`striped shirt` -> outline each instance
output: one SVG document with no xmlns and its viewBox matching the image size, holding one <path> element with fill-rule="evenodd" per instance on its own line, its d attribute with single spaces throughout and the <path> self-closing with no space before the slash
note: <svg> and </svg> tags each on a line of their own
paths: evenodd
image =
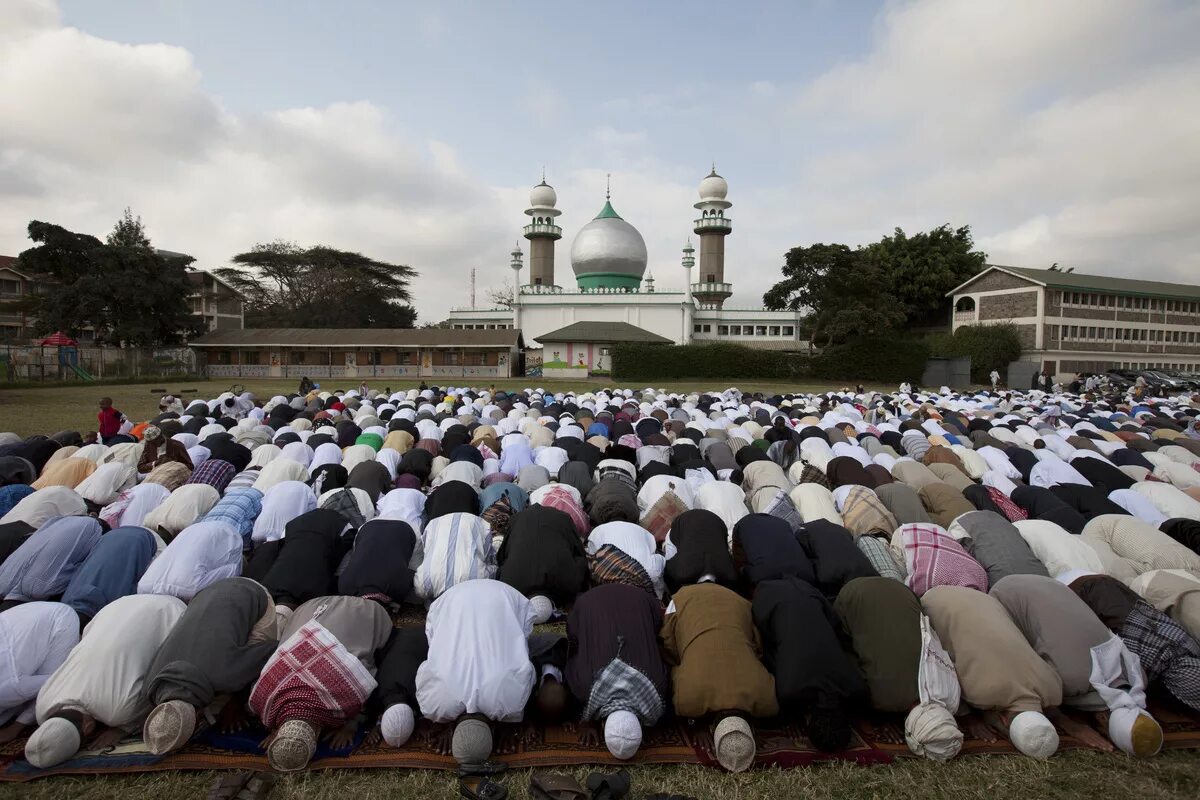
<svg viewBox="0 0 1200 800">
<path fill-rule="evenodd" d="M 450 588 L 464 581 L 480 578 L 493 578 L 496 573 L 496 554 L 493 545 L 491 528 L 487 522 L 475 515 L 458 512 L 437 517 L 426 525 L 424 537 L 424 559 L 415 576 L 414 587 L 418 595 L 428 602 L 433 601 Z"/>
</svg>

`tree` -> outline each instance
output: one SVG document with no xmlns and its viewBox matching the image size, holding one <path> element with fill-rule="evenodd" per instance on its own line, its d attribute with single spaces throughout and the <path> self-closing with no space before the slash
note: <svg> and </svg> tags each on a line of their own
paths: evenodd
<svg viewBox="0 0 1200 800">
<path fill-rule="evenodd" d="M 409 282 L 417 273 L 411 267 L 374 260 L 358 253 L 338 250 L 320 245 L 306 248 L 290 242 L 278 242 L 258 244 L 250 251 L 235 255 L 231 261 L 249 269 L 225 268 L 214 270 L 218 276 L 244 295 L 247 327 L 369 328 L 411 328 L 416 320 L 416 311 L 410 304 Z"/>
<path fill-rule="evenodd" d="M 494 306 L 511 308 L 514 302 L 515 294 L 513 286 L 507 283 L 498 288 L 491 288 L 486 291 L 486 297 Z"/>
<path fill-rule="evenodd" d="M 782 280 L 765 293 L 762 300 L 768 309 L 810 309 L 812 318 L 811 342 L 823 337 L 827 343 L 876 334 L 909 325 L 926 325 L 939 321 L 944 313 L 947 292 L 979 272 L 985 264 L 986 254 L 974 250 L 969 227 L 954 229 L 944 226 L 909 237 L 901 229 L 875 243 L 853 249 L 843 244 L 820 244 L 794 248 L 786 254 Z"/>
<path fill-rule="evenodd" d="M 900 323 L 902 315 L 895 305 L 889 302 L 879 265 L 863 263 L 862 249 L 854 250 L 843 244 L 820 244 L 794 248 L 785 255 L 784 280 L 774 285 L 762 298 L 766 307 L 773 310 L 810 308 L 812 312 L 806 320 L 810 330 L 810 343 L 827 345 L 859 336 L 880 334 Z"/>
<path fill-rule="evenodd" d="M 97 340 L 136 346 L 146 346 L 177 343 L 192 331 L 194 323 L 187 303 L 190 287 L 185 270 L 191 257 L 166 258 L 152 250 L 138 220 L 136 238 L 123 226 L 130 218 L 128 210 L 105 244 L 91 235 L 72 232 L 52 223 L 33 221 L 28 225 L 28 237 L 39 245 L 19 254 L 19 269 L 33 274 L 54 287 L 21 300 L 21 308 L 37 318 L 36 329 L 42 334 L 60 330 L 74 336 L 87 326 L 95 329 Z"/>
<path fill-rule="evenodd" d="M 114 246 L 134 247 L 146 249 L 153 249 L 150 240 L 146 234 L 143 222 L 140 216 L 134 218 L 130 208 L 126 207 L 121 218 L 109 234 L 106 240 L 107 244 Z"/>
</svg>

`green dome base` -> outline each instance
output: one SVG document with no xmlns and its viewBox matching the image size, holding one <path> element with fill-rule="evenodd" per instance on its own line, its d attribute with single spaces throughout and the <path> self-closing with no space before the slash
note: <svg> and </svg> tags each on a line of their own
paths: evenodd
<svg viewBox="0 0 1200 800">
<path fill-rule="evenodd" d="M 620 288 L 636 290 L 640 288 L 642 281 L 642 277 L 619 273 L 599 272 L 601 273 L 588 273 L 576 275 L 578 286 L 585 289 L 608 288 Z"/>
</svg>

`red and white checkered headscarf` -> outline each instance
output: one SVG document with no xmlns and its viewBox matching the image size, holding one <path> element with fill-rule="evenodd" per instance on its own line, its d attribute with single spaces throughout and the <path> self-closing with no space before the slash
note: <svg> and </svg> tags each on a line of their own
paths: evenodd
<svg viewBox="0 0 1200 800">
<path fill-rule="evenodd" d="M 935 586 L 951 585 L 973 588 L 983 592 L 988 592 L 988 579 L 984 567 L 971 557 L 960 544 L 941 527 L 933 524 L 914 523 L 904 525 L 895 533 L 903 547 L 907 574 L 906 584 L 919 596 Z"/>
</svg>

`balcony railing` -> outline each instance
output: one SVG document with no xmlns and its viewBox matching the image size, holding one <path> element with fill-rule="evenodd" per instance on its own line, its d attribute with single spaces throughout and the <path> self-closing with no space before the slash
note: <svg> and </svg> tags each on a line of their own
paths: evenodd
<svg viewBox="0 0 1200 800">
<path fill-rule="evenodd" d="M 554 224 L 540 223 L 532 223 L 523 227 L 523 232 L 525 236 L 547 236 L 561 239 L 562 231 L 561 227 Z"/>
<path fill-rule="evenodd" d="M 728 296 L 732 294 L 732 287 L 730 283 L 712 282 L 707 282 L 703 283 L 695 283 L 691 285 L 692 295 L 721 295 Z"/>
<path fill-rule="evenodd" d="M 729 217 L 710 216 L 701 218 L 694 220 L 694 231 L 698 233 L 709 230 L 732 231 L 732 221 Z"/>
<path fill-rule="evenodd" d="M 977 321 L 977 315 L 976 311 L 973 310 L 969 311 L 954 311 L 954 323 L 959 324 L 973 323 Z"/>
</svg>

